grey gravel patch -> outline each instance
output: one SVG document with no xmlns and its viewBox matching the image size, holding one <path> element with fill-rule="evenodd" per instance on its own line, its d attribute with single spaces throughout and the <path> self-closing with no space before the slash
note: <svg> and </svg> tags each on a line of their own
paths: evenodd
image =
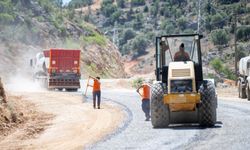
<svg viewBox="0 0 250 150">
<path fill-rule="evenodd" d="M 118 150 L 122 149 L 129 150 L 153 150 L 151 149 L 164 150 L 175 149 L 179 150 L 188 149 L 196 150 L 202 149 L 206 150 L 215 149 L 223 150 L 228 149 L 250 149 L 250 145 L 249 141 L 250 137 L 250 114 L 250 103 L 245 103 L 219 100 L 218 104 L 217 115 L 217 123 L 215 127 L 211 128 L 201 128 L 196 125 L 183 125 L 177 126 L 175 125 L 168 128 L 160 129 L 156 129 L 152 128 L 151 122 L 146 122 L 144 114 L 141 109 L 141 101 L 139 96 L 134 92 L 122 91 L 118 92 L 110 91 L 104 91 L 102 94 L 105 98 L 110 99 L 127 106 L 123 109 L 127 108 L 131 112 L 132 118 L 130 122 L 120 131 L 116 131 L 101 141 L 92 145 L 90 149 L 99 150 L 107 149 L 112 150 Z"/>
<path fill-rule="evenodd" d="M 133 115 L 129 108 L 125 105 L 119 102 L 115 101 L 114 100 L 102 97 L 102 101 L 103 100 L 106 102 L 110 102 L 117 105 L 122 108 L 122 110 L 125 114 L 126 115 L 123 121 L 115 131 L 109 134 L 99 141 L 100 142 L 95 143 L 96 146 L 96 144 L 100 143 L 105 142 L 109 140 L 113 137 L 117 135 L 118 134 L 119 134 L 127 128 L 129 124 L 133 119 Z M 93 149 L 93 147 L 94 145 L 88 145 L 83 149 Z M 88 101 L 90 101 L 89 98 Z"/>
</svg>

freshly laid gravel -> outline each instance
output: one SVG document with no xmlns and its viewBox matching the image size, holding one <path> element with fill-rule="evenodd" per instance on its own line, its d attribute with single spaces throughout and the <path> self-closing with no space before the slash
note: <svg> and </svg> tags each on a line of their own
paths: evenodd
<svg viewBox="0 0 250 150">
<path fill-rule="evenodd" d="M 103 101 L 112 101 L 122 107 L 127 115 L 120 127 L 113 133 L 112 133 L 101 141 L 85 148 L 88 149 L 100 150 L 107 149 L 111 150 L 128 149 L 143 149 L 149 150 L 156 149 L 160 149 L 164 150 L 169 149 L 237 149 L 250 149 L 250 142 L 247 140 L 250 139 L 250 102 L 235 101 L 219 100 L 217 112 L 217 123 L 215 127 L 211 128 L 201 128 L 197 125 L 177 125 L 162 129 L 153 129 L 150 121 L 145 121 L 145 116 L 141 109 L 141 101 L 139 96 L 135 91 L 121 90 L 111 90 L 102 92 Z"/>
</svg>

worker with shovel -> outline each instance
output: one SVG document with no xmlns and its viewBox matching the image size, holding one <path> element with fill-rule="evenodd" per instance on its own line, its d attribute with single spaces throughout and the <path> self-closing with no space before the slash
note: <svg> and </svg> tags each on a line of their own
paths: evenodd
<svg viewBox="0 0 250 150">
<path fill-rule="evenodd" d="M 96 106 L 96 97 L 97 99 L 97 105 L 98 109 L 100 109 L 101 95 L 100 85 L 101 85 L 100 81 L 100 77 L 96 77 L 96 78 L 89 76 L 90 79 L 93 79 L 94 82 L 93 85 L 89 85 L 89 83 L 87 86 L 93 87 L 93 93 L 92 91 L 93 95 L 93 107 L 95 110 Z M 86 91 L 85 94 L 86 96 Z"/>
<path fill-rule="evenodd" d="M 141 106 L 144 113 L 145 113 L 146 119 L 145 121 L 149 121 L 150 119 L 150 87 L 146 82 L 144 83 L 136 90 L 139 95 L 140 95 L 142 99 L 142 103 Z"/>
</svg>

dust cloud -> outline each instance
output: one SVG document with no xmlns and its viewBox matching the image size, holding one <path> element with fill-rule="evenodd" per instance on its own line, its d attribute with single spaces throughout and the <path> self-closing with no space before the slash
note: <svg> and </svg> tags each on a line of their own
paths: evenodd
<svg viewBox="0 0 250 150">
<path fill-rule="evenodd" d="M 6 87 L 8 91 L 21 92 L 38 92 L 45 91 L 46 89 L 42 87 L 40 83 L 37 81 L 36 81 L 29 77 L 24 77 L 26 76 L 20 74 L 9 78 L 7 85 L 6 83 Z"/>
<path fill-rule="evenodd" d="M 25 92 L 35 92 L 44 91 L 45 89 L 41 86 L 39 82 L 38 82 L 33 79 L 33 75 L 34 73 L 32 68 L 30 65 L 30 59 L 34 58 L 37 52 L 41 49 L 36 47 L 30 46 L 20 46 L 22 47 L 16 49 L 14 53 L 9 53 L 8 57 L 7 55 L 8 61 L 3 62 L 2 61 L 0 65 L 1 69 L 0 75 L 3 76 L 4 82 L 8 91 Z"/>
</svg>

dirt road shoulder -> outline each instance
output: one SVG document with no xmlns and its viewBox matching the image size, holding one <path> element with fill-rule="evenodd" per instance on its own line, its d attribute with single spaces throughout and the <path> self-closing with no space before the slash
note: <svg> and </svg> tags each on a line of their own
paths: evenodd
<svg viewBox="0 0 250 150">
<path fill-rule="evenodd" d="M 122 121 L 124 116 L 123 111 L 120 110 L 118 106 L 109 102 L 104 102 L 100 109 L 93 109 L 92 103 L 84 101 L 83 97 L 79 93 L 57 92 L 23 92 L 18 94 L 22 95 L 23 100 L 33 103 L 38 110 L 45 113 L 52 114 L 54 117 L 50 120 L 51 124 L 40 135 L 33 138 L 16 141 L 16 136 L 11 136 L 3 142 L 3 141 L 0 142 L 5 144 L 11 149 L 19 148 L 32 149 L 83 149 L 83 147 L 87 145 L 92 144 L 100 140 L 106 135 L 112 132 L 119 126 Z M 1 149 L 1 143 L 0 146 Z"/>
</svg>

